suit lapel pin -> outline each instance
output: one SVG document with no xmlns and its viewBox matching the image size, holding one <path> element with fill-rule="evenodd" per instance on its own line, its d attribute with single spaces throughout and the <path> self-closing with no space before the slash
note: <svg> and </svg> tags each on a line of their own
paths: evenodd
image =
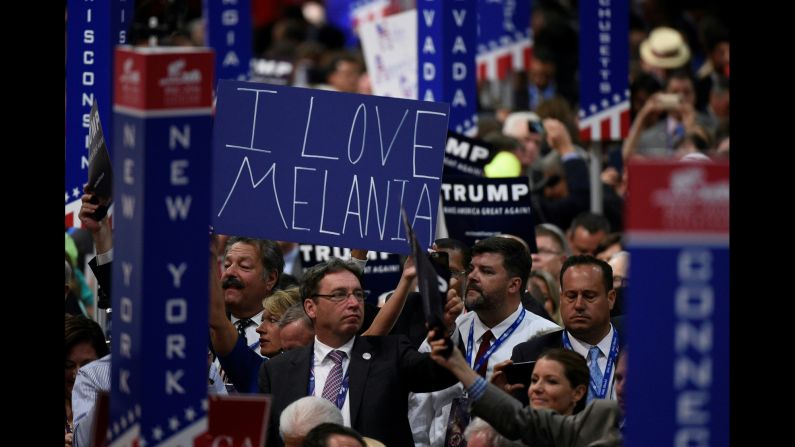
<svg viewBox="0 0 795 447">
<path fill-rule="evenodd" d="M 362 358 L 365 360 L 369 360 L 371 358 L 371 354 L 368 352 L 366 352 L 362 354 Z"/>
</svg>

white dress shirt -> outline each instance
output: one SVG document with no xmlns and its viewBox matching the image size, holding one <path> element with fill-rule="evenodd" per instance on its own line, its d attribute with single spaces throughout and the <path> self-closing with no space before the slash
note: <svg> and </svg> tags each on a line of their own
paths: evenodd
<svg viewBox="0 0 795 447">
<path fill-rule="evenodd" d="M 247 345 L 258 354 L 261 355 L 259 348 L 259 339 L 260 337 L 256 330 L 262 322 L 264 309 L 249 319 L 255 323 L 245 328 L 246 342 Z M 231 322 L 235 325 L 235 329 L 237 329 L 237 322 L 241 320 L 233 315 L 231 315 Z"/>
<path fill-rule="evenodd" d="M 446 389 L 430 393 L 412 393 L 409 397 L 409 419 L 416 446 L 443 446 L 453 399 L 463 396 L 463 386 L 460 382 Z M 490 379 L 495 364 L 511 358 L 514 346 L 539 335 L 561 330 L 558 325 L 527 310 L 525 316 L 513 333 L 489 357 L 487 366 L 486 379 Z M 474 324 L 473 343 L 470 366 L 474 366 L 475 357 L 479 349 L 483 334 L 488 330 L 492 331 L 494 343 L 517 319 L 523 309 L 520 303 L 514 312 L 490 330 L 479 318 L 476 312 L 468 312 L 459 316 L 456 321 L 456 330 L 451 338 L 456 343 L 459 334 L 466 347 L 470 329 Z M 419 352 L 430 352 L 427 338 L 419 348 Z"/>
<path fill-rule="evenodd" d="M 314 347 L 313 366 L 315 382 L 314 392 L 313 396 L 322 397 L 324 387 L 328 376 L 334 365 L 334 361 L 327 356 L 331 351 L 336 350 L 345 352 L 346 356 L 342 362 L 343 378 L 347 374 L 350 363 L 351 353 L 355 338 L 354 336 L 346 343 L 338 348 L 333 348 L 321 342 L 315 337 Z M 345 427 L 351 427 L 350 406 L 349 402 L 350 390 L 347 391 L 341 411 Z"/>
<path fill-rule="evenodd" d="M 614 331 L 612 324 L 608 333 L 596 346 L 599 348 L 600 353 L 597 362 L 602 373 L 604 375 L 607 364 L 607 356 L 609 355 Z M 568 337 L 574 351 L 583 356 L 587 362 L 588 357 L 588 353 L 592 345 L 579 340 L 567 331 Z M 608 391 L 605 399 L 616 400 L 614 381 L 614 376 L 616 367 L 617 359 L 615 359 L 611 370 L 611 374 L 608 380 Z M 596 385 L 601 387 L 601 384 Z"/>
</svg>

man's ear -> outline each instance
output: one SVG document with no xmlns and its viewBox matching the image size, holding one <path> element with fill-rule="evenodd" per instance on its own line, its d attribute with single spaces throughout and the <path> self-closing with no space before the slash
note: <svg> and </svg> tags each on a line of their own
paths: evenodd
<svg viewBox="0 0 795 447">
<path fill-rule="evenodd" d="M 614 288 L 607 293 L 607 297 L 609 305 L 609 309 L 612 310 L 614 306 L 616 297 L 616 289 Z"/>
<path fill-rule="evenodd" d="M 276 285 L 278 276 L 277 272 L 273 270 L 269 270 L 267 279 L 266 280 L 266 284 L 269 290 L 273 291 L 273 290 Z"/>
<path fill-rule="evenodd" d="M 576 407 L 576 403 L 580 401 L 581 399 L 585 398 L 587 390 L 585 386 L 585 385 L 580 384 L 572 390 L 573 396 L 575 403 Z"/>
<path fill-rule="evenodd" d="M 512 294 L 515 293 L 520 293 L 521 295 L 521 290 L 522 279 L 519 277 L 514 277 L 510 279 L 508 286 L 508 292 Z"/>
<path fill-rule="evenodd" d="M 313 299 L 308 298 L 304 300 L 304 309 L 306 313 L 310 318 L 310 319 L 315 320 L 316 318 L 316 311 L 317 303 L 315 303 Z"/>
</svg>

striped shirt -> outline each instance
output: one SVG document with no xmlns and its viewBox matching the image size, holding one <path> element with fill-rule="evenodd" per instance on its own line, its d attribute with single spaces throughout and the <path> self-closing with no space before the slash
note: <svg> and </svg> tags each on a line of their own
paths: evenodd
<svg viewBox="0 0 795 447">
<path fill-rule="evenodd" d="M 74 430 L 73 447 L 89 445 L 91 432 L 90 427 L 93 421 L 93 410 L 98 397 L 98 392 L 103 391 L 109 392 L 111 387 L 111 355 L 109 354 L 84 366 L 79 369 L 72 391 L 72 403 Z"/>
</svg>

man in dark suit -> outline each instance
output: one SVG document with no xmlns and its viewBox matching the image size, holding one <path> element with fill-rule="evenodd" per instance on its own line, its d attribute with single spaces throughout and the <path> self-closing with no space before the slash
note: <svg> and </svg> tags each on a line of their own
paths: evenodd
<svg viewBox="0 0 795 447">
<path fill-rule="evenodd" d="M 340 408 L 346 425 L 366 436 L 377 439 L 388 445 L 413 445 L 412 437 L 407 416 L 408 392 L 430 392 L 448 387 L 457 382 L 454 376 L 431 360 L 428 354 L 419 354 L 404 336 L 368 337 L 355 336 L 363 321 L 364 292 L 361 286 L 361 273 L 355 266 L 333 257 L 330 261 L 316 265 L 305 272 L 301 291 L 305 311 L 313 321 L 316 335 L 312 345 L 287 352 L 264 363 L 259 376 L 260 391 L 273 396 L 267 446 L 283 445 L 278 435 L 280 413 L 287 405 L 304 396 L 313 395 L 325 397 Z"/>
<path fill-rule="evenodd" d="M 603 261 L 588 255 L 575 255 L 568 258 L 564 263 L 561 270 L 561 291 L 560 306 L 564 330 L 544 335 L 519 344 L 514 347 L 511 359 L 516 363 L 536 360 L 543 351 L 550 348 L 562 348 L 574 350 L 586 358 L 593 375 L 598 367 L 603 382 L 593 384 L 589 390 L 589 401 L 594 398 L 616 399 L 613 378 L 618 351 L 624 342 L 619 338 L 620 328 L 611 324 L 610 311 L 614 305 L 616 292 L 613 288 L 612 271 L 610 265 Z M 525 392 L 522 401 L 526 403 L 527 396 Z M 514 397 L 522 398 L 517 392 Z"/>
</svg>

